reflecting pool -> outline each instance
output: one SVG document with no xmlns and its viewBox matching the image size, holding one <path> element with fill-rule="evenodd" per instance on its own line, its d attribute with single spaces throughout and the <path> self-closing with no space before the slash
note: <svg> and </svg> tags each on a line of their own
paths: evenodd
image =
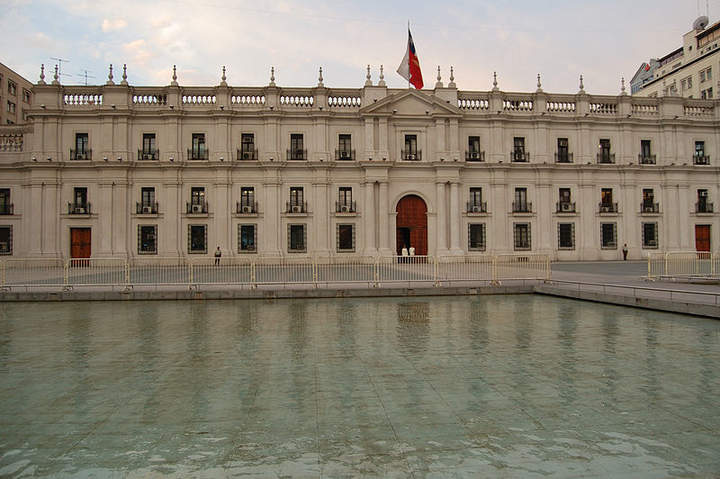
<svg viewBox="0 0 720 479">
<path fill-rule="evenodd" d="M 690 477 L 720 471 L 720 321 L 531 295 L 478 297 L 252 301 L 17 303 L 0 305 L 0 477 L 523 477 Z"/>
</svg>

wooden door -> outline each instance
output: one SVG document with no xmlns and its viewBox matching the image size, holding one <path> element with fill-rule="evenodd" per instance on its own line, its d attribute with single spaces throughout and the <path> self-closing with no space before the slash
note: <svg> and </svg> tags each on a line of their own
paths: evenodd
<svg viewBox="0 0 720 479">
<path fill-rule="evenodd" d="M 710 235 L 711 225 L 695 225 L 695 229 L 696 251 L 701 252 L 709 252 L 711 249 L 711 244 Z"/>
<path fill-rule="evenodd" d="M 71 258 L 89 258 L 91 255 L 91 228 L 70 228 Z"/>
<path fill-rule="evenodd" d="M 415 255 L 422 256 L 428 254 L 427 226 L 427 207 L 424 201 L 419 197 L 415 195 L 409 195 L 404 197 L 399 201 L 396 209 L 397 213 L 396 226 L 396 250 L 398 255 L 400 255 L 403 247 L 415 247 Z M 407 232 L 409 229 L 409 244 L 403 244 L 407 239 Z"/>
</svg>

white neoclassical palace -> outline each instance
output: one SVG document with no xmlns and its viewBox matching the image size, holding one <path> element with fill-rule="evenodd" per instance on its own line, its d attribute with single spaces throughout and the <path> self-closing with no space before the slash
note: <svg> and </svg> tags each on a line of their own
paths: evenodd
<svg viewBox="0 0 720 479">
<path fill-rule="evenodd" d="M 713 205 L 720 196 L 720 102 L 673 97 L 641 98 L 627 95 L 595 96 L 581 90 L 574 94 L 550 94 L 539 88 L 533 93 L 502 92 L 495 81 L 492 91 L 460 91 L 453 80 L 422 91 L 387 88 L 382 75 L 373 83 L 369 68 L 364 88 L 338 89 L 324 87 L 322 76 L 313 88 L 285 88 L 272 81 L 265 87 L 231 87 L 223 77 L 218 86 L 185 87 L 178 84 L 175 72 L 168 86 L 136 87 L 112 77 L 102 86 L 67 86 L 41 79 L 33 88 L 29 124 L 0 128 L 0 253 L 20 258 L 121 257 L 212 257 L 219 246 L 223 258 L 247 255 L 257 258 L 276 257 L 393 255 L 411 247 L 417 255 L 477 255 L 523 252 L 546 253 L 559 260 L 620 260 L 624 243 L 635 260 L 657 250 L 716 250 L 720 240 L 720 216 Z"/>
</svg>

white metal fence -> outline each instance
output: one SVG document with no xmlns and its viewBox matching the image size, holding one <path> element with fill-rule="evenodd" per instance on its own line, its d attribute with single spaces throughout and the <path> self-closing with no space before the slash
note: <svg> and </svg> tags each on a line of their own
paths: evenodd
<svg viewBox="0 0 720 479">
<path fill-rule="evenodd" d="M 720 277 L 720 254 L 707 252 L 685 251 L 680 251 L 676 252 L 654 253 L 648 254 L 648 278 L 654 279 L 667 277 L 680 278 L 690 278 L 694 277 L 711 279 Z"/>
<path fill-rule="evenodd" d="M 216 263 L 214 258 L 195 259 L 177 258 L 135 258 L 131 260 L 108 258 L 69 259 L 11 259 L 0 261 L 0 286 L 6 288 L 14 286 L 47 286 L 190 285 L 210 284 L 217 285 L 304 285 L 312 287 L 338 287 L 363 284 L 369 287 L 380 287 L 384 285 L 411 284 L 418 286 L 438 286 L 477 282 L 499 282 L 505 280 L 542 280 L 550 278 L 550 261 L 548 255 L 501 255 L 497 256 L 459 257 L 406 256 L 340 258 L 335 257 L 271 259 L 253 260 L 242 258 L 222 258 Z"/>
</svg>

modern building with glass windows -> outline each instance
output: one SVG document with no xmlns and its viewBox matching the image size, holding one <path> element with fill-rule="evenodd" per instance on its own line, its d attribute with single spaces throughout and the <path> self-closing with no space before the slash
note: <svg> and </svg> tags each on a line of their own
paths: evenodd
<svg viewBox="0 0 720 479">
<path fill-rule="evenodd" d="M 33 86 L 29 125 L 0 127 L 0 254 L 19 258 L 122 257 L 211 257 L 219 245 L 224 258 L 376 257 L 394 255 L 412 247 L 416 255 L 465 256 L 524 252 L 548 254 L 556 260 L 620 260 L 624 243 L 635 260 L 657 250 L 719 250 L 720 218 L 713 205 L 720 196 L 720 104 L 716 101 L 673 97 L 597 96 L 581 91 L 569 94 L 503 92 L 496 84 L 491 91 L 459 91 L 453 78 L 423 91 L 387 88 L 382 77 L 373 83 L 369 69 L 364 87 L 331 89 L 320 80 L 315 87 L 291 88 L 275 85 L 274 77 L 265 87 L 232 87 L 223 79 L 217 86 L 183 87 L 175 78 L 166 86 L 131 86 L 124 78 L 97 86 L 68 86 L 42 80 Z"/>
</svg>

